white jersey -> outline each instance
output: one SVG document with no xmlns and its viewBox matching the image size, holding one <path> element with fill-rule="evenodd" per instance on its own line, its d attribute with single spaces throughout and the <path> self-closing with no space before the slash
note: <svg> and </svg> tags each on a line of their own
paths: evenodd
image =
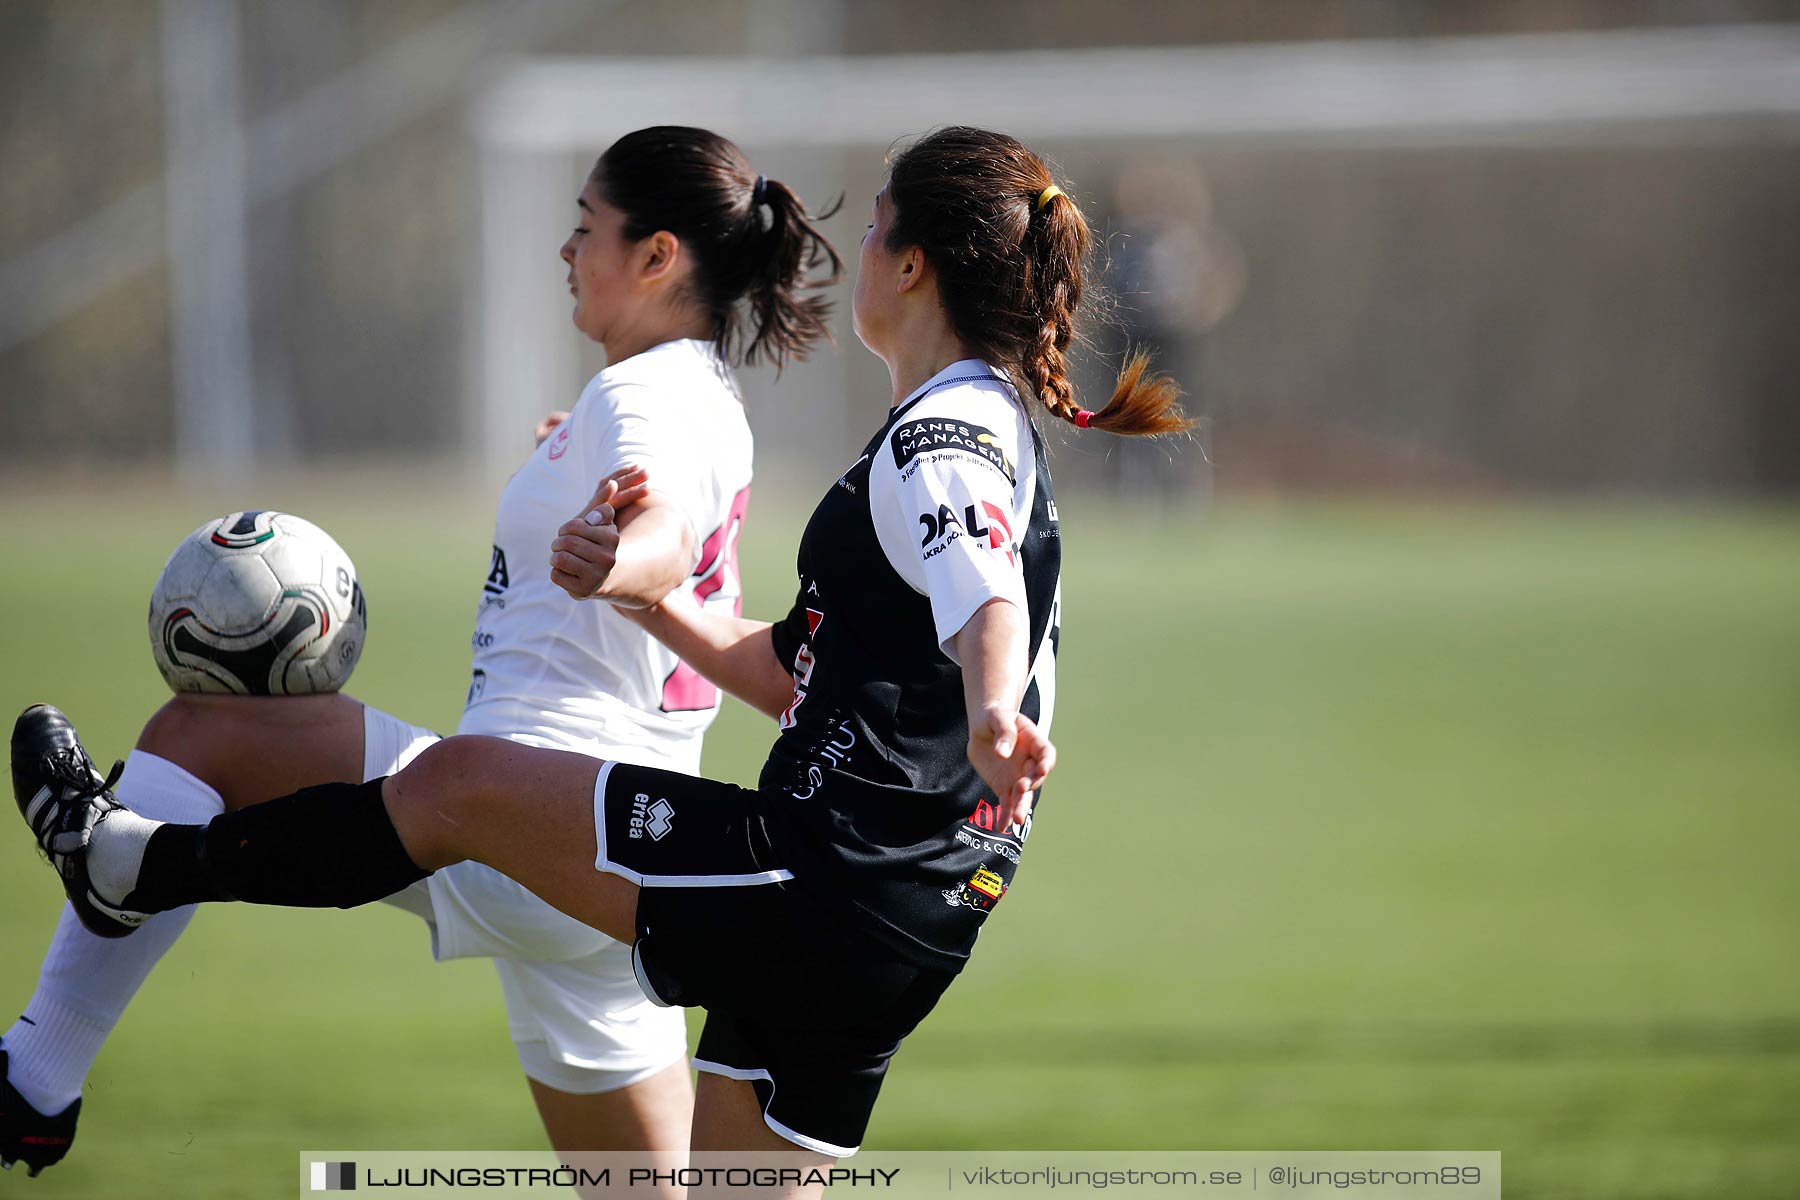
<svg viewBox="0 0 1800 1200">
<path fill-rule="evenodd" d="M 667 342 L 602 370 L 587 386 L 572 413 L 508 482 L 499 502 L 490 567 L 477 611 L 470 690 L 458 732 L 490 734 L 625 761 L 698 773 L 702 735 L 719 710 L 721 694 L 657 640 L 602 601 L 575 601 L 550 581 L 549 547 L 559 526 L 582 512 L 603 477 L 632 463 L 650 472 L 650 487 L 685 512 L 700 547 L 699 562 L 672 599 L 735 613 L 742 608 L 736 551 L 752 474 L 752 439 L 734 377 L 706 341 Z"/>
</svg>

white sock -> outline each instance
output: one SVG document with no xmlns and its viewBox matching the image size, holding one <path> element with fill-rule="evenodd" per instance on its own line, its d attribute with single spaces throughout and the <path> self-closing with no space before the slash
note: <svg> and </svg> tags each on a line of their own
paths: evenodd
<svg viewBox="0 0 1800 1200">
<path fill-rule="evenodd" d="M 136 886 L 145 850 L 151 834 L 166 822 L 147 818 L 133 811 L 114 811 L 106 816 L 94 829 L 87 853 L 87 869 L 92 890 L 110 904 L 122 907 L 126 899 Z"/>
<path fill-rule="evenodd" d="M 80 1096 L 82 1085 L 104 1042 L 153 967 L 178 938 L 193 915 L 193 906 L 155 914 L 126 939 L 104 939 L 87 932 L 66 904 L 41 968 L 37 988 L 19 1020 L 0 1039 L 0 1047 L 9 1052 L 8 1080 L 38 1112 L 59 1113 Z M 155 822 L 204 823 L 225 810 L 217 791 L 170 761 L 135 749 L 115 790 L 123 802 L 146 819 L 141 825 L 152 828 Z M 130 871 L 128 887 L 135 884 L 141 841 L 131 857 L 132 838 L 106 838 L 109 882 L 99 889 L 109 895 L 111 874 Z M 100 843 L 90 849 L 90 871 L 96 869 Z M 107 819 L 108 826 L 123 813 Z M 117 831 L 128 832 L 126 822 Z"/>
</svg>

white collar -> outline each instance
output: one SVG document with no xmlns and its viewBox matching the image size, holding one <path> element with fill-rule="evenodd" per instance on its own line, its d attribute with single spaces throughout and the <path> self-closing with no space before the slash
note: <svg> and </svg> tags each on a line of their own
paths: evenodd
<svg viewBox="0 0 1800 1200">
<path fill-rule="evenodd" d="M 951 381 L 961 378 L 993 378 L 1012 387 L 1012 380 L 1003 371 L 980 359 L 966 358 L 952 363 L 937 373 L 904 399 L 893 407 L 897 410 L 911 403 L 933 389 Z"/>
</svg>

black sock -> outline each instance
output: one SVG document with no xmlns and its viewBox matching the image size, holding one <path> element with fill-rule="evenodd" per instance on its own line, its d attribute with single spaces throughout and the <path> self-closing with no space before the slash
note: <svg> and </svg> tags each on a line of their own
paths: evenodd
<svg viewBox="0 0 1800 1200">
<path fill-rule="evenodd" d="M 126 898 L 121 907 L 143 912 L 159 912 L 199 902 L 232 899 L 215 885 L 206 864 L 204 849 L 206 826 L 167 823 L 157 828 L 147 841 L 138 873 L 137 886 Z"/>
<path fill-rule="evenodd" d="M 154 912 L 201 901 L 233 899 L 253 903 L 305 907 L 353 907 L 383 898 L 431 874 L 418 867 L 407 854 L 381 800 L 381 778 L 361 784 L 334 783 L 306 789 L 272 801 L 219 816 L 205 826 L 166 825 L 150 836 L 137 887 L 122 907 Z"/>
</svg>

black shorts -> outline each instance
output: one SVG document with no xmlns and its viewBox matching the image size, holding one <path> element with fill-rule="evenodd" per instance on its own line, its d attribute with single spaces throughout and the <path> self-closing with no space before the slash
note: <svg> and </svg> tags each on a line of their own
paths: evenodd
<svg viewBox="0 0 1800 1200">
<path fill-rule="evenodd" d="M 794 877 L 771 855 L 753 790 L 647 767 L 608 763 L 596 783 L 597 866 L 640 884 L 633 961 L 641 985 L 656 1003 L 705 1008 L 708 1013 L 693 1065 L 703 1071 L 752 1082 L 770 1129 L 803 1147 L 841 1158 L 859 1147 L 892 1054 L 948 987 L 953 973 L 910 964 L 867 935 L 829 919 L 813 903 L 782 884 Z"/>
</svg>

